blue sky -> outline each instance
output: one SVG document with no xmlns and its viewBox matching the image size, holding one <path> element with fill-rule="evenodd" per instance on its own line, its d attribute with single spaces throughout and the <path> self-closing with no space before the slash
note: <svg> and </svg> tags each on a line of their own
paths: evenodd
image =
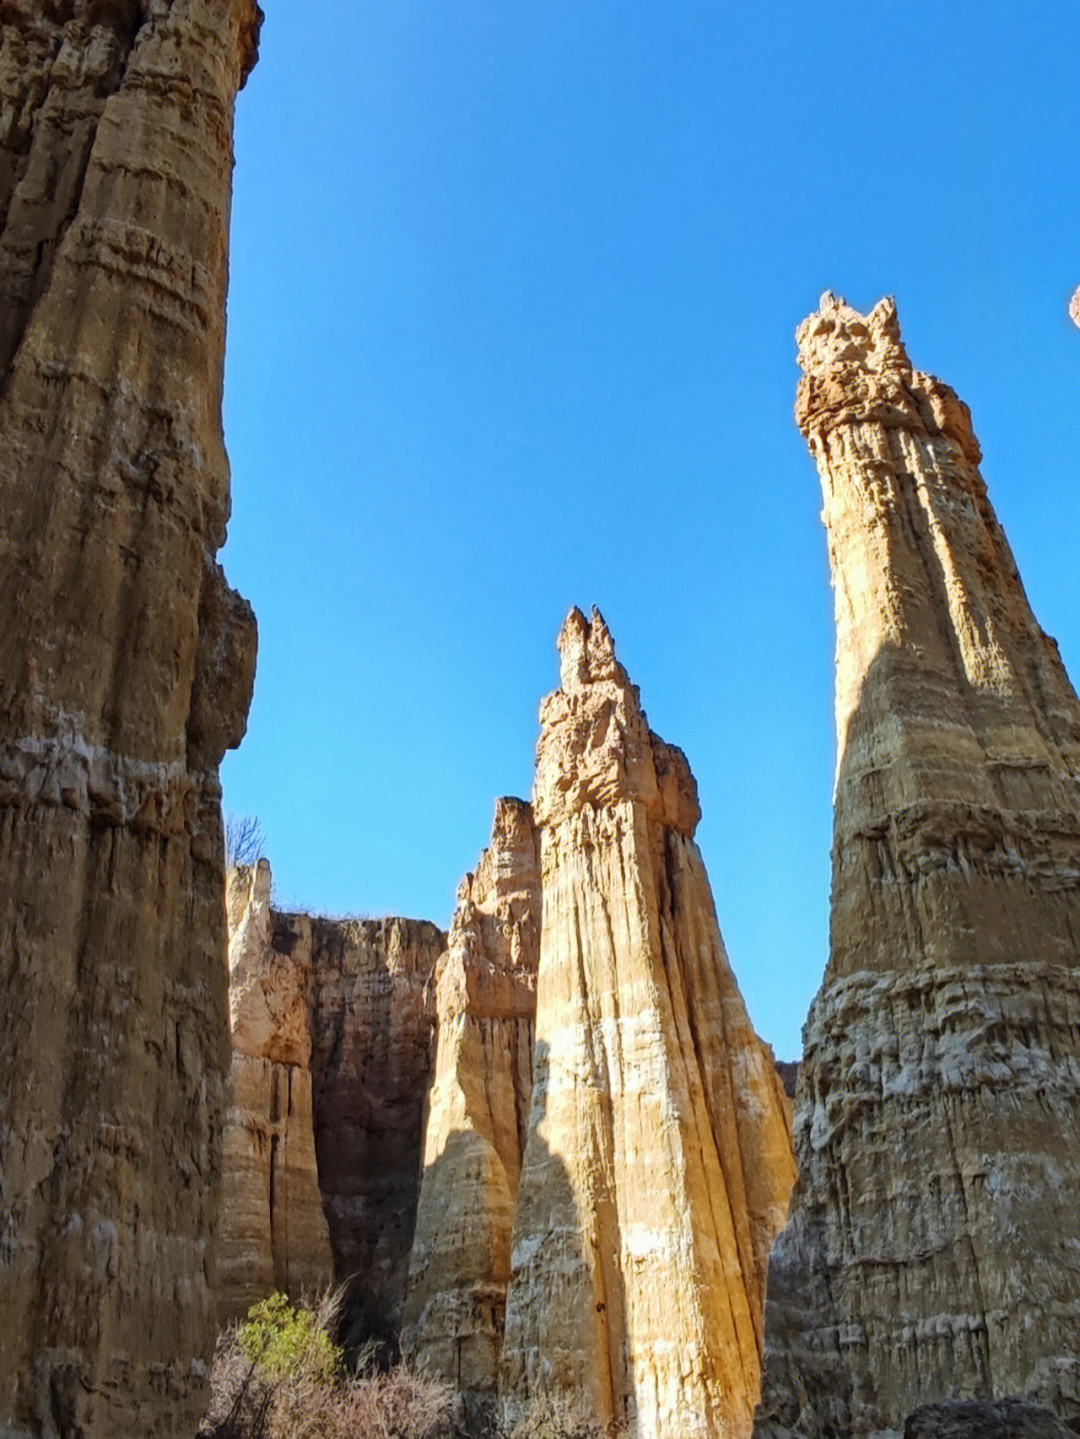
<svg viewBox="0 0 1080 1439">
<path fill-rule="evenodd" d="M 1066 3 L 699 3 L 461 0 L 451 6 L 267 0 L 261 60 L 239 103 L 225 420 L 234 478 L 227 574 L 258 612 L 261 657 L 247 741 L 223 766 L 226 808 L 262 818 L 281 903 L 332 913 L 401 913 L 448 922 L 457 882 L 487 841 L 495 796 L 530 792 L 538 699 L 558 682 L 554 638 L 569 605 L 600 605 L 657 731 L 688 753 L 705 811 L 699 834 L 731 960 L 759 1031 L 789 1057 L 825 965 L 833 763 L 831 602 L 817 477 L 793 421 L 796 325 L 830 287 L 864 309 L 893 292 L 913 362 L 950 382 L 972 407 L 988 482 L 1038 615 L 1080 678 L 1076 537 L 1080 530 L 1080 337 L 1066 321 L 1066 298 L 1080 280 L 1080 8 Z"/>
</svg>

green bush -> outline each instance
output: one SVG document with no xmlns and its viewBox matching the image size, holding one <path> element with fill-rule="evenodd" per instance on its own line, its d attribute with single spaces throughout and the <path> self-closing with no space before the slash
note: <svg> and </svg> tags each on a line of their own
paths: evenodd
<svg viewBox="0 0 1080 1439">
<path fill-rule="evenodd" d="M 276 1292 L 249 1310 L 247 1321 L 239 1329 L 238 1340 L 241 1351 L 265 1380 L 306 1379 L 331 1382 L 342 1372 L 342 1353 L 319 1322 L 318 1316 L 308 1308 L 294 1309 L 285 1295 Z"/>
</svg>

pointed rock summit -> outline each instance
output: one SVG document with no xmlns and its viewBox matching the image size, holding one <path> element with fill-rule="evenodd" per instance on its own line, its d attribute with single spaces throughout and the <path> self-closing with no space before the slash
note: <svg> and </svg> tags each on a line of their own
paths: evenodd
<svg viewBox="0 0 1080 1439">
<path fill-rule="evenodd" d="M 559 634 L 562 685 L 543 702 L 533 805 L 539 840 L 542 916 L 532 1105 L 513 1238 L 500 1387 L 513 1402 L 548 1393 L 583 1399 L 601 1419 L 629 1423 L 639 1439 L 747 1434 L 758 1392 L 765 1265 L 772 1239 L 784 1220 L 794 1170 L 782 1088 L 770 1053 L 753 1032 L 722 946 L 705 869 L 692 837 L 700 814 L 695 783 L 683 754 L 652 733 L 602 617 L 574 609 Z"/>
<path fill-rule="evenodd" d="M 947 386 L 910 366 L 891 299 L 865 316 L 830 294 L 798 331 L 802 379 L 795 413 L 820 471 L 835 597 L 837 768 L 829 964 L 806 1027 L 794 1122 L 800 1182 L 770 1265 L 762 1432 L 828 1436 L 900 1430 L 912 1409 L 941 1399 L 1025 1395 L 1070 1416 L 1080 1414 L 1080 1208 L 1080 708 L 1053 641 L 1037 625 L 979 471 L 980 453 L 967 408 Z"/>
<path fill-rule="evenodd" d="M 402 1340 L 403 1352 L 423 1371 L 440 1375 L 470 1397 L 495 1396 L 503 1333 L 512 1229 L 530 1109 L 540 928 L 540 894 L 536 835 L 530 805 L 520 799 L 504 798 L 497 802 L 490 846 L 460 885 L 447 950 L 438 963 L 435 976 L 436 1058 L 428 1105 L 423 1176 L 410 1269 L 410 1284 Z"/>
</svg>

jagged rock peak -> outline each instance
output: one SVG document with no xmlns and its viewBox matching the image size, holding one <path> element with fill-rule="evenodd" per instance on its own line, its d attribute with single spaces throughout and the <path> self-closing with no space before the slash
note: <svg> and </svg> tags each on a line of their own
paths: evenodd
<svg viewBox="0 0 1080 1439">
<path fill-rule="evenodd" d="M 754 1034 L 725 954 L 702 858 L 691 837 L 700 812 L 686 757 L 651 732 L 603 619 L 573 610 L 559 637 L 563 685 L 543 702 L 534 794 L 542 901 L 532 1100 L 514 1222 L 499 1387 L 511 1413 L 539 1394 L 563 1394 L 641 1439 L 737 1439 L 747 1434 L 759 1386 L 762 1302 L 767 1254 L 785 1215 L 794 1172 L 786 1103 L 771 1055 Z"/>
<path fill-rule="evenodd" d="M 902 339 L 895 299 L 885 297 L 865 316 L 827 290 L 821 299 L 820 308 L 798 327 L 799 362 L 804 372 L 796 400 L 796 418 L 815 456 L 828 433 L 856 418 L 882 423 L 887 429 L 902 428 L 927 436 L 944 435 L 956 442 L 967 459 L 977 465 L 983 456 L 972 428 L 970 411 L 951 388 L 932 376 L 913 369 Z"/>
<path fill-rule="evenodd" d="M 514 891 L 521 887 L 523 874 L 530 874 L 534 882 L 536 869 L 535 830 L 530 802 L 514 797 L 502 797 L 496 800 L 491 840 L 478 862 L 476 871 L 467 873 L 457 890 L 459 907 L 455 914 L 455 922 L 461 922 L 463 902 L 469 900 L 482 906 L 488 898 L 505 890 Z"/>
<path fill-rule="evenodd" d="M 890 369 L 911 370 L 911 365 L 901 338 L 896 302 L 893 297 L 883 297 L 868 315 L 861 314 L 843 299 L 826 290 L 821 298 L 818 311 L 806 318 L 796 331 L 800 364 L 808 375 L 832 371 L 843 364 L 880 372 Z"/>
<path fill-rule="evenodd" d="M 614 641 L 602 615 L 594 606 L 591 621 L 575 606 L 568 615 L 558 637 L 561 687 L 542 701 L 532 808 L 537 824 L 554 823 L 588 805 L 601 808 L 626 798 L 643 802 L 650 818 L 691 837 L 701 816 L 695 781 L 683 752 L 650 731 L 638 689 L 616 657 Z"/>
</svg>

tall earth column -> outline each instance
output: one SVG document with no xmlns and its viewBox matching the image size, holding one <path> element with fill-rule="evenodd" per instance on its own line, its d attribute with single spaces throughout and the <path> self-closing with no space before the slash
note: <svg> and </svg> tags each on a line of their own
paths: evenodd
<svg viewBox="0 0 1080 1439">
<path fill-rule="evenodd" d="M 512 1403 L 554 1394 L 585 1402 L 601 1420 L 627 1424 L 638 1439 L 734 1439 L 749 1432 L 759 1387 L 765 1266 L 772 1240 L 783 1223 L 794 1172 L 786 1103 L 771 1053 L 755 1035 L 723 948 L 704 864 L 692 837 L 700 814 L 695 783 L 684 755 L 652 732 L 602 616 L 574 610 L 560 633 L 561 687 L 543 702 L 533 804 L 539 839 L 542 916 L 531 1110 L 514 1223 L 500 1385 Z"/>
<path fill-rule="evenodd" d="M 435 1012 L 435 1071 L 427 1102 L 423 1168 L 401 1341 L 403 1353 L 416 1367 L 451 1382 L 473 1404 L 495 1396 L 504 1325 L 513 1220 L 530 1107 L 539 943 L 540 899 L 535 828 L 529 803 L 508 796 L 497 800 L 491 840 L 476 868 L 461 881 L 447 945 L 432 978 Z"/>
<path fill-rule="evenodd" d="M 911 368 L 891 300 L 864 316 L 829 294 L 798 332 L 802 368 L 796 415 L 820 471 L 836 608 L 836 719 L 838 736 L 830 960 L 809 1018 L 796 1102 L 795 1135 L 799 1173 L 790 1222 L 774 1248 L 768 1279 L 766 1370 L 759 1431 L 834 1436 L 902 1429 L 905 1415 L 928 1400 L 1025 1394 L 1070 1415 L 1080 1415 L 1080 891 L 1080 708 L 1054 643 L 1037 625 L 979 471 L 981 455 L 966 406 L 942 382 Z"/>
<path fill-rule="evenodd" d="M 0 1027 L 0 1436 L 191 1436 L 204 1403 L 213 1329 L 210 1283 L 227 1051 L 223 850 L 218 763 L 243 734 L 254 670 L 255 627 L 249 606 L 228 588 L 214 557 L 225 536 L 230 493 L 221 415 L 234 98 L 254 60 L 260 11 L 250 0 L 6 0 L 0 21 Z"/>
</svg>

